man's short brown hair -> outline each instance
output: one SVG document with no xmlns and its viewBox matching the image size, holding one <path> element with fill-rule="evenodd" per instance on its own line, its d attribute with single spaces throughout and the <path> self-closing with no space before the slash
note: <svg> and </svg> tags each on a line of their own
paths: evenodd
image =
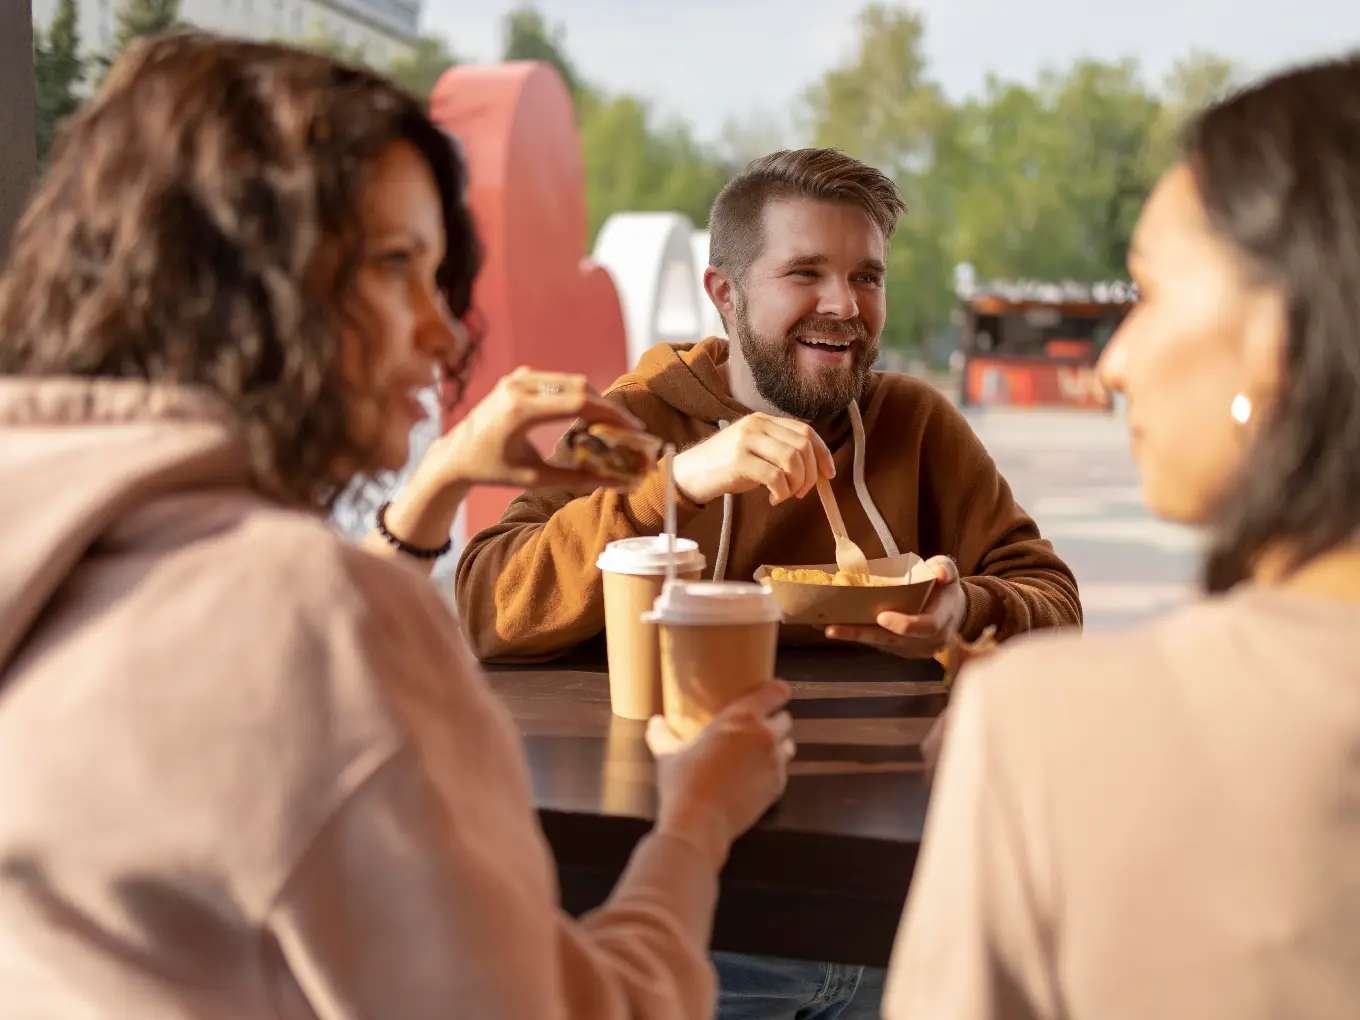
<svg viewBox="0 0 1360 1020">
<path fill-rule="evenodd" d="M 714 202 L 709 219 L 710 266 L 727 270 L 734 282 L 740 283 L 764 247 L 763 211 L 770 202 L 783 199 L 804 199 L 851 204 L 861 207 L 879 227 L 886 243 L 895 232 L 899 219 L 906 211 L 906 205 L 895 183 L 885 173 L 830 147 L 775 151 L 750 163 L 724 187 Z"/>
</svg>

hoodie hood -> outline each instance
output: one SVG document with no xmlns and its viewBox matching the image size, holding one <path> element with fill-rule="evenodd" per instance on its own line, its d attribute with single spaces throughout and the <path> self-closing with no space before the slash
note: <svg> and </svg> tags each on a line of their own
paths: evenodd
<svg viewBox="0 0 1360 1020">
<path fill-rule="evenodd" d="M 4 672 L 58 589 L 95 544 L 116 525 L 158 496 L 187 488 L 250 483 L 245 444 L 229 413 L 208 393 L 131 381 L 0 377 L 0 516 L 7 532 L 0 546 L 0 673 Z"/>
<path fill-rule="evenodd" d="M 734 420 L 752 412 L 731 397 L 726 377 L 726 366 L 729 354 L 728 342 L 721 338 L 711 337 L 697 343 L 659 344 L 644 353 L 634 371 L 617 381 L 613 387 L 642 384 L 650 392 L 686 415 L 714 425 L 724 420 Z"/>
</svg>

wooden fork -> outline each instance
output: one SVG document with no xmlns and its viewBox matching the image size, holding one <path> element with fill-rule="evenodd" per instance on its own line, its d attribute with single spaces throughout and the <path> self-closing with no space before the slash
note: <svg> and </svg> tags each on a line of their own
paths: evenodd
<svg viewBox="0 0 1360 1020">
<path fill-rule="evenodd" d="M 870 572 L 867 559 L 860 548 L 849 538 L 840 512 L 828 480 L 820 477 L 817 482 L 817 490 L 836 541 L 836 562 L 839 570 L 848 574 L 868 576 Z"/>
</svg>

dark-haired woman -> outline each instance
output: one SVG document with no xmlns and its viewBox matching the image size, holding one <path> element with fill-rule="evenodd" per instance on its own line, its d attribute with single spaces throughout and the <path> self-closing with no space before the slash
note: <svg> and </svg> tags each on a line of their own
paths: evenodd
<svg viewBox="0 0 1360 1020">
<path fill-rule="evenodd" d="M 1135 633 L 1103 637 L 1035 639 L 978 666 L 961 685 L 917 873 L 888 979 L 884 1014 L 892 1020 L 1014 1018 L 1081 1020 L 1318 1020 L 1356 1016 L 1360 1005 L 1360 59 L 1310 67 L 1266 81 L 1207 110 L 1188 128 L 1182 161 L 1155 188 L 1135 232 L 1128 261 L 1142 298 L 1102 356 L 1104 382 L 1124 397 L 1145 499 L 1160 516 L 1209 528 L 1208 598 Z"/>
<path fill-rule="evenodd" d="M 450 318 L 464 314 L 478 258 L 457 155 L 415 101 L 374 75 L 280 47 L 180 36 L 142 44 L 126 55 L 70 129 L 17 234 L 0 293 L 0 928 L 0 1016 L 20 1018 L 478 1018 L 707 1018 L 715 999 L 706 950 L 719 870 L 731 840 L 779 794 L 790 750 L 784 687 L 771 683 L 661 764 L 658 828 L 639 845 L 611 900 L 578 923 L 557 910 L 553 862 L 536 824 L 517 736 L 418 564 L 419 538 L 390 526 L 400 557 L 379 559 L 337 537 L 323 511 L 358 475 L 402 466 L 419 401 L 438 371 L 452 385 L 468 352 Z M 483 481 L 572 483 L 525 453 L 524 430 L 557 417 L 623 421 L 575 378 L 520 372 L 506 380 L 451 441 L 458 455 L 440 460 L 449 492 Z"/>
</svg>

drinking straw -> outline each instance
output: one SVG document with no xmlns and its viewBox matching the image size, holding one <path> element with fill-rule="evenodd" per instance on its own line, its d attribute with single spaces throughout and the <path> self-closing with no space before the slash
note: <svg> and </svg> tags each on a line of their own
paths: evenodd
<svg viewBox="0 0 1360 1020">
<path fill-rule="evenodd" d="M 668 588 L 676 579 L 676 542 L 677 520 L 676 492 L 673 465 L 676 445 L 668 443 L 664 449 L 664 468 L 666 493 L 665 506 L 665 529 L 667 541 L 667 552 L 665 582 Z"/>
</svg>

